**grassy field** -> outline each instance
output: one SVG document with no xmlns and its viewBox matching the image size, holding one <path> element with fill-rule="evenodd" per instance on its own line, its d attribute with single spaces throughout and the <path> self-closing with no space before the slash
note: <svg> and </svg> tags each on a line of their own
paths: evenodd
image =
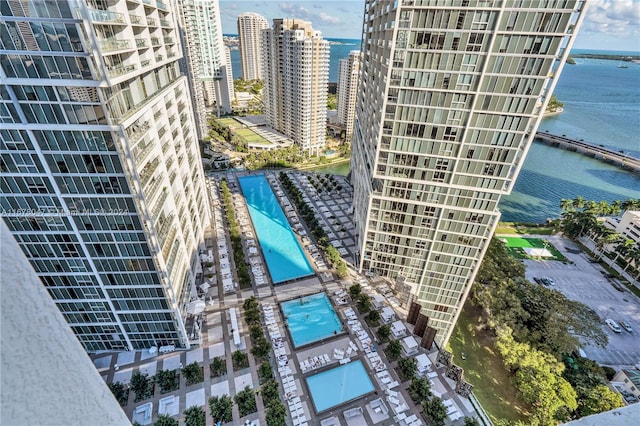
<svg viewBox="0 0 640 426">
<path fill-rule="evenodd" d="M 464 368 L 464 379 L 474 386 L 473 392 L 493 421 L 503 419 L 511 423 L 522 421 L 526 423 L 528 416 L 527 407 L 516 396 L 516 388 L 511 384 L 508 371 L 503 367 L 501 358 L 493 347 L 492 336 L 480 328 L 478 322 L 479 312 L 468 302 L 464 307 L 449 343 L 449 349 L 454 355 L 454 363 Z M 460 357 L 461 352 L 466 355 L 465 361 Z"/>
<path fill-rule="evenodd" d="M 496 237 L 505 242 L 511 254 L 518 259 L 537 259 L 537 257 L 528 255 L 524 249 L 527 248 L 546 248 L 554 257 L 544 258 L 546 260 L 551 260 L 566 261 L 567 259 L 550 243 L 546 240 L 535 238 L 530 238 L 503 236 L 496 234 Z"/>
<path fill-rule="evenodd" d="M 243 125 L 236 120 L 232 118 L 218 118 L 215 120 L 223 126 L 231 128 L 232 130 L 242 126 Z"/>
<path fill-rule="evenodd" d="M 252 130 L 247 128 L 240 129 L 233 129 L 233 133 L 241 137 L 249 143 L 256 143 L 269 144 L 269 141 L 263 137 L 259 135 Z"/>
</svg>

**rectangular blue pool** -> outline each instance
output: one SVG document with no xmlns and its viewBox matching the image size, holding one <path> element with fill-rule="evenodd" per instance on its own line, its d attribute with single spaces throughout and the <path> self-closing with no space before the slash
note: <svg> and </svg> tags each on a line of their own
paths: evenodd
<svg viewBox="0 0 640 426">
<path fill-rule="evenodd" d="M 342 324 L 332 307 L 330 302 L 325 292 L 312 295 L 306 296 L 281 303 L 281 307 L 295 348 L 310 344 L 333 336 L 343 332 Z"/>
<path fill-rule="evenodd" d="M 258 239 L 273 283 L 280 283 L 294 279 L 312 275 L 314 272 L 303 250 L 300 246 L 277 199 L 264 175 L 239 177 L 239 180 Z"/>
<path fill-rule="evenodd" d="M 338 367 L 306 378 L 307 383 L 317 413 L 319 413 L 358 398 L 375 390 L 374 386 L 364 366 L 360 360 L 357 360 Z"/>
</svg>

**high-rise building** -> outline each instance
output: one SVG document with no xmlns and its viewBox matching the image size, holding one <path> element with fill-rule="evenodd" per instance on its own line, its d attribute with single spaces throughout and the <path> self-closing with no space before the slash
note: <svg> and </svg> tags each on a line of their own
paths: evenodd
<svg viewBox="0 0 640 426">
<path fill-rule="evenodd" d="M 312 29 L 311 23 L 302 20 L 284 19 L 274 19 L 272 28 L 263 31 L 263 63 L 264 87 L 263 91 L 265 114 L 268 125 L 292 139 L 305 152 L 311 155 L 320 153 L 325 146 L 329 63 L 329 43 L 322 38 L 321 32 Z"/>
<path fill-rule="evenodd" d="M 210 216 L 187 80 L 179 71 L 178 61 L 182 55 L 174 13 L 170 3 L 90 0 L 2 1 L 0 73 L 0 144 L 2 180 L 1 215 L 43 283 L 82 344 L 89 352 L 104 350 L 131 350 L 171 344 L 184 348 L 190 346 L 184 320 L 199 268 L 198 254 Z"/>
<path fill-rule="evenodd" d="M 195 95 L 193 99 L 200 139 L 207 134 L 206 113 L 206 108 L 212 107 L 217 116 L 232 112 L 232 103 L 235 97 L 230 57 L 228 50 L 223 41 L 220 10 L 218 0 L 179 0 L 176 2 L 179 12 L 181 29 L 185 51 L 185 57 L 183 61 L 183 68 L 188 74 Z"/>
<path fill-rule="evenodd" d="M 348 57 L 339 61 L 339 70 L 337 92 L 337 114 L 339 124 L 345 127 L 346 135 L 346 140 L 350 141 L 352 136 L 355 113 L 355 107 L 358 81 L 359 71 L 359 65 L 360 51 L 351 51 Z"/>
<path fill-rule="evenodd" d="M 248 80 L 263 79 L 262 70 L 261 58 L 262 52 L 262 30 L 269 28 L 268 21 L 260 15 L 252 12 L 247 12 L 238 16 L 237 25 L 238 31 L 240 55 L 243 75 L 243 79 Z"/>
<path fill-rule="evenodd" d="M 352 147 L 351 174 L 354 187 L 354 217 L 358 242 L 357 264 L 360 270 L 372 271 L 395 281 L 406 300 L 419 303 L 431 326 L 437 330 L 436 341 L 446 345 L 500 216 L 498 201 L 511 191 L 584 15 L 585 0 L 555 0 L 535 2 L 472 0 L 399 0 L 395 2 L 368 0 L 365 5 L 361 68 Z"/>
</svg>

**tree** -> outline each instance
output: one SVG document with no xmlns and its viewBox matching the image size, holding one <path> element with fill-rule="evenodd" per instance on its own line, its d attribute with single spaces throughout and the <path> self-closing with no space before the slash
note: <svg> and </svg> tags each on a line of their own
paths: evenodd
<svg viewBox="0 0 640 426">
<path fill-rule="evenodd" d="M 235 371 L 245 368 L 247 368 L 249 365 L 248 359 L 248 355 L 240 350 L 236 350 L 232 355 L 232 359 L 234 370 Z"/>
<path fill-rule="evenodd" d="M 286 422 L 286 417 L 287 413 L 284 405 L 278 401 L 275 401 L 267 405 L 266 416 L 266 421 L 267 425 L 272 426 L 285 426 Z"/>
<path fill-rule="evenodd" d="M 380 340 L 384 342 L 387 341 L 390 335 L 390 327 L 388 324 L 384 324 L 378 328 L 377 333 Z"/>
<path fill-rule="evenodd" d="M 480 426 L 480 423 L 475 419 L 477 418 L 465 416 L 463 420 L 464 420 L 464 426 Z"/>
<path fill-rule="evenodd" d="M 170 416 L 165 414 L 160 414 L 162 415 L 159 415 L 155 423 L 154 422 L 154 426 L 178 426 L 178 421 L 174 419 Z"/>
<path fill-rule="evenodd" d="M 371 303 L 370 296 L 367 294 L 363 293 L 359 295 L 357 305 L 358 309 L 361 313 L 365 313 L 370 311 L 371 307 Z"/>
<path fill-rule="evenodd" d="M 194 384 L 203 382 L 204 378 L 202 367 L 196 362 L 192 362 L 194 363 L 189 364 L 183 368 L 183 372 L 185 376 L 187 386 Z"/>
<path fill-rule="evenodd" d="M 444 426 L 447 413 L 447 409 L 440 398 L 434 397 L 434 398 L 423 400 L 421 405 L 423 411 L 425 415 L 428 420 L 428 424 L 436 426 Z"/>
<path fill-rule="evenodd" d="M 402 352 L 402 346 L 399 340 L 392 340 L 387 346 L 384 351 L 390 361 L 394 361 L 398 359 L 400 356 Z"/>
<path fill-rule="evenodd" d="M 155 378 L 156 383 L 159 385 L 161 394 L 164 394 L 171 391 L 175 390 L 179 388 L 179 383 L 178 376 L 175 370 L 161 370 L 156 373 Z"/>
<path fill-rule="evenodd" d="M 361 294 L 362 288 L 360 284 L 355 284 L 351 286 L 350 285 L 349 289 L 350 297 L 351 295 L 352 299 L 355 299 Z"/>
<path fill-rule="evenodd" d="M 261 383 L 267 382 L 268 381 L 273 378 L 273 370 L 269 362 L 265 361 L 260 364 L 258 372 L 259 379 Z"/>
<path fill-rule="evenodd" d="M 257 410 L 256 406 L 255 395 L 254 391 L 247 385 L 243 390 L 239 392 L 234 396 L 234 400 L 237 405 L 240 412 L 240 418 L 250 414 L 255 412 Z"/>
<path fill-rule="evenodd" d="M 204 411 L 201 407 L 197 406 L 192 406 L 184 411 L 185 419 L 185 426 L 205 426 L 205 418 L 206 416 Z"/>
<path fill-rule="evenodd" d="M 151 397 L 153 393 L 153 382 L 149 379 L 147 374 L 144 374 L 139 371 L 135 372 L 130 381 L 130 387 L 135 393 L 134 403 Z"/>
<path fill-rule="evenodd" d="M 403 358 L 398 361 L 398 371 L 400 378 L 404 381 L 409 380 L 413 380 L 417 373 L 417 360 L 412 357 L 406 357 L 408 358 Z"/>
<path fill-rule="evenodd" d="M 582 416 L 586 416 L 607 411 L 625 406 L 623 399 L 621 394 L 612 390 L 604 384 L 599 384 L 589 390 L 588 394 L 583 398 L 580 399 L 580 405 L 579 409 Z"/>
<path fill-rule="evenodd" d="M 219 377 L 225 374 L 227 370 L 226 363 L 223 359 L 219 357 L 215 357 L 212 361 L 210 365 L 210 374 L 212 378 L 217 377 Z"/>
<path fill-rule="evenodd" d="M 501 355 L 505 366 L 513 372 L 512 379 L 523 400 L 532 406 L 532 418 L 540 424 L 545 425 L 555 424 L 559 420 L 566 420 L 566 414 L 577 408 L 576 393 L 569 382 L 562 376 L 565 366 L 550 354 L 531 348 L 529 344 L 515 341 L 509 328 L 505 328 L 497 331 L 496 347 Z"/>
<path fill-rule="evenodd" d="M 272 378 L 264 383 L 261 388 L 261 394 L 265 405 L 272 401 L 279 401 L 279 386 L 277 381 Z"/>
<path fill-rule="evenodd" d="M 129 392 L 124 386 L 121 382 L 117 381 L 109 384 L 109 388 L 112 392 L 115 398 L 119 403 L 123 407 L 127 405 L 128 400 Z"/>
<path fill-rule="evenodd" d="M 431 391 L 431 387 L 430 383 L 428 379 L 423 377 L 414 377 L 408 389 L 409 394 L 413 401 L 418 404 L 432 395 Z"/>
<path fill-rule="evenodd" d="M 367 322 L 372 325 L 375 326 L 379 323 L 380 318 L 380 314 L 377 310 L 373 310 L 371 311 L 370 311 L 366 318 L 367 318 Z"/>
<path fill-rule="evenodd" d="M 227 423 L 232 421 L 232 404 L 231 398 L 227 395 L 223 395 L 219 397 L 217 396 L 212 397 L 208 400 L 210 411 L 214 423 L 220 422 L 223 423 Z"/>
</svg>

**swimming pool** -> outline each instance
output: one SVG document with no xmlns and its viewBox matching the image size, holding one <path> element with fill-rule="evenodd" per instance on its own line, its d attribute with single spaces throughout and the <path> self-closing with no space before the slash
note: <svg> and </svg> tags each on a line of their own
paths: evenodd
<svg viewBox="0 0 640 426">
<path fill-rule="evenodd" d="M 295 348 L 313 343 L 343 332 L 342 324 L 334 311 L 328 298 L 324 292 L 312 295 L 306 296 L 281 303 L 281 307 L 288 326 L 289 331 Z"/>
<path fill-rule="evenodd" d="M 375 390 L 374 386 L 364 366 L 360 360 L 357 360 L 338 367 L 306 378 L 307 383 L 317 413 L 321 412 L 353 400 L 358 398 Z"/>
<path fill-rule="evenodd" d="M 239 177 L 239 182 L 243 192 L 272 281 L 274 284 L 314 274 L 314 272 L 303 250 L 300 246 L 269 184 L 263 175 Z"/>
</svg>

